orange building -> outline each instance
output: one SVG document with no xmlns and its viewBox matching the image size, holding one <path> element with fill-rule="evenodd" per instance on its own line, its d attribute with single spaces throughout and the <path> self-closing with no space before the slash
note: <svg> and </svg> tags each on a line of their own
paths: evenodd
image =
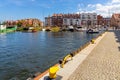
<svg viewBox="0 0 120 80">
<path fill-rule="evenodd" d="M 117 28 L 115 29 L 120 29 L 120 13 L 116 13 L 112 15 L 111 22 L 111 26 Z"/>
<path fill-rule="evenodd" d="M 40 19 L 31 18 L 29 19 L 24 19 L 15 21 L 18 22 L 15 24 L 20 24 L 19 28 L 20 27 L 35 27 L 39 26 L 37 27 L 42 26 L 42 21 L 38 20 Z"/>
</svg>

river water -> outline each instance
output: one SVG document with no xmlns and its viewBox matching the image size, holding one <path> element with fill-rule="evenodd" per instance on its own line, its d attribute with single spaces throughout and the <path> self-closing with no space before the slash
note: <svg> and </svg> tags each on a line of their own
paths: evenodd
<svg viewBox="0 0 120 80">
<path fill-rule="evenodd" d="M 94 38 L 99 34 L 86 34 L 86 32 L 60 32 L 56 33 L 48 32 L 27 33 L 19 32 L 13 32 L 15 33 L 4 34 L 0 34 L 0 80 L 24 80 L 26 79 L 33 74 L 37 72 L 42 72 L 49 68 L 51 66 L 58 62 L 58 60 L 59 60 L 69 53 L 75 50 L 89 41 L 93 38 Z"/>
</svg>

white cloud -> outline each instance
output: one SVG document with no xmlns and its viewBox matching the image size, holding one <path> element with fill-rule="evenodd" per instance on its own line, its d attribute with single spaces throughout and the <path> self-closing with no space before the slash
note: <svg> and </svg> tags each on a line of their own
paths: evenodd
<svg viewBox="0 0 120 80">
<path fill-rule="evenodd" d="M 113 5 L 115 3 L 120 3 L 120 0 L 112 0 Z"/>
<path fill-rule="evenodd" d="M 108 2 L 103 4 L 97 3 L 99 4 L 87 4 L 89 5 L 85 8 L 81 8 L 79 5 L 79 12 L 95 12 L 104 16 L 105 17 L 107 17 L 113 14 L 114 13 L 120 13 L 120 0 L 112 0 Z"/>
</svg>

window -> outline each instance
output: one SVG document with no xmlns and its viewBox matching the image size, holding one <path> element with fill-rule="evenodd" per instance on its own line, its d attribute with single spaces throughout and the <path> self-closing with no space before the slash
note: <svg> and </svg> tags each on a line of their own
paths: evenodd
<svg viewBox="0 0 120 80">
<path fill-rule="evenodd" d="M 93 15 L 93 18 L 96 19 L 96 15 Z"/>
<path fill-rule="evenodd" d="M 77 26 L 79 21 L 79 20 L 77 18 L 76 23 Z"/>
<path fill-rule="evenodd" d="M 64 24 L 67 24 L 67 19 L 64 19 Z"/>
<path fill-rule="evenodd" d="M 72 20 L 71 18 L 70 23 L 72 25 L 73 25 Z"/>
<path fill-rule="evenodd" d="M 82 15 L 82 19 L 85 19 L 85 17 L 86 16 Z"/>
<path fill-rule="evenodd" d="M 90 16 L 91 15 L 88 15 L 88 19 L 91 19 Z"/>
</svg>

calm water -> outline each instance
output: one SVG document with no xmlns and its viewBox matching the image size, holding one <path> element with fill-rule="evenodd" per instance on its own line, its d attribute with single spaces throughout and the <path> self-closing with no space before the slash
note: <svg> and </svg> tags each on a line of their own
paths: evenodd
<svg viewBox="0 0 120 80">
<path fill-rule="evenodd" d="M 70 52 L 75 50 L 85 43 L 98 35 L 99 34 L 87 34 L 84 32 L 61 32 L 57 33 L 47 32 L 29 33 L 16 32 L 14 33 L 4 34 L 0 34 L 0 80 L 14 80 L 12 79 L 20 80 L 24 80 L 30 76 L 32 74 L 38 72 L 42 72 L 47 69 L 52 65 L 53 65 L 58 62 L 58 60 L 62 58 Z"/>
</svg>

